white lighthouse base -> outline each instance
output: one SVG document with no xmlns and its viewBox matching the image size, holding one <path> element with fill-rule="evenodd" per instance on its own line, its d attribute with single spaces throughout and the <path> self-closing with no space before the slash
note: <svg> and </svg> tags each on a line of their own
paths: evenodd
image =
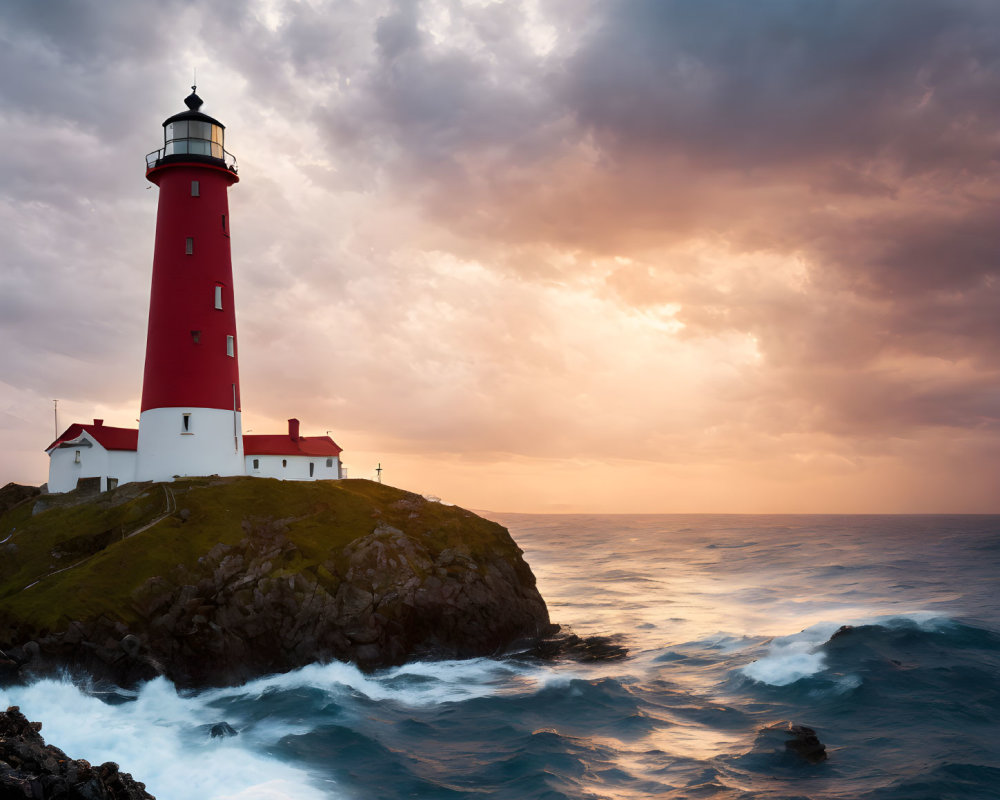
<svg viewBox="0 0 1000 800">
<path fill-rule="evenodd" d="M 245 474 L 245 467 L 240 413 L 229 410 L 202 408 L 159 408 L 145 411 L 140 414 L 135 481 L 170 481 L 177 477 L 214 475 L 227 476 Z"/>
</svg>

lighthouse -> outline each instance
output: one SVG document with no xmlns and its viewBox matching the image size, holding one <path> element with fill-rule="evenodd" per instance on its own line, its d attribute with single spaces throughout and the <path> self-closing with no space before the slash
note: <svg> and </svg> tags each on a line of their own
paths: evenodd
<svg viewBox="0 0 1000 800">
<path fill-rule="evenodd" d="M 287 433 L 242 435 L 236 321 L 227 190 L 239 181 L 235 158 L 225 150 L 224 124 L 200 111 L 202 104 L 194 86 L 185 101 L 187 109 L 164 120 L 163 147 L 146 156 L 146 178 L 159 188 L 146 349 L 138 430 L 105 425 L 102 418 L 89 423 L 73 423 L 45 449 L 50 458 L 48 492 L 105 491 L 133 481 L 172 481 L 175 477 L 244 475 L 295 481 L 336 480 L 344 478 L 339 447 L 329 436 L 301 436 L 299 419 L 289 418 Z"/>
<path fill-rule="evenodd" d="M 245 474 L 241 423 L 238 350 L 231 256 L 228 189 L 238 181 L 235 159 L 225 150 L 224 124 L 200 111 L 203 102 L 193 90 L 185 100 L 188 109 L 164 120 L 163 147 L 147 156 L 146 178 L 159 188 L 136 469 L 136 480 L 170 480 L 175 476 Z"/>
</svg>

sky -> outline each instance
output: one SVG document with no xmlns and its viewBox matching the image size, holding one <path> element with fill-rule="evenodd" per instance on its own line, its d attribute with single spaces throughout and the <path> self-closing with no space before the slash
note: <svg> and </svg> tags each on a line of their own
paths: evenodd
<svg viewBox="0 0 1000 800">
<path fill-rule="evenodd" d="M 6 1 L 0 13 L 0 482 L 43 483 L 58 398 L 60 427 L 101 416 L 110 425 L 135 426 L 139 408 L 157 192 L 145 179 L 145 154 L 162 146 L 162 121 L 182 109 L 195 73 L 204 111 L 222 121 L 242 179 L 229 193 L 245 432 L 278 433 L 296 416 L 305 435 L 332 435 L 351 477 L 374 477 L 378 463 L 385 482 L 472 508 L 524 512 L 1000 513 L 1000 5 L 990 0 L 698 0 L 511 0 L 314 0 Z"/>
</svg>

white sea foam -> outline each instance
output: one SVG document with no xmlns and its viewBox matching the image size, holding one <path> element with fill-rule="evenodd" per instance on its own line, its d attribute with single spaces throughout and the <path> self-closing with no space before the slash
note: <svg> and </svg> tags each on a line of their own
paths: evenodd
<svg viewBox="0 0 1000 800">
<path fill-rule="evenodd" d="M 512 692 L 521 694 L 568 682 L 575 674 L 541 667 L 481 658 L 461 661 L 415 662 L 369 675 L 346 663 L 313 664 L 292 672 L 264 677 L 241 686 L 181 694 L 163 677 L 142 685 L 132 701 L 111 705 L 67 680 L 42 680 L 29 686 L 0 689 L 0 707 L 19 705 L 28 719 L 42 721 L 44 738 L 71 756 L 97 763 L 112 760 L 140 781 L 160 800 L 189 800 L 195 793 L 200 800 L 313 800 L 332 797 L 327 781 L 321 793 L 308 773 L 263 754 L 286 735 L 307 733 L 313 723 L 274 716 L 241 724 L 241 701 L 261 700 L 272 694 L 307 689 L 326 693 L 337 708 L 349 708 L 359 697 L 415 707 L 430 706 Z M 211 739 L 206 727 L 227 718 L 239 729 L 238 737 Z"/>
<path fill-rule="evenodd" d="M 767 655 L 743 667 L 741 671 L 744 675 L 754 680 L 776 686 L 783 686 L 817 673 L 823 669 L 825 664 L 825 654 L 816 650 L 840 626 L 835 623 L 820 623 L 794 635 L 775 638 L 770 642 Z"/>
<path fill-rule="evenodd" d="M 842 625 L 858 626 L 875 625 L 887 627 L 914 623 L 924 630 L 937 630 L 951 623 L 949 619 L 937 613 L 925 611 L 914 611 L 894 614 L 860 617 L 844 622 L 823 622 L 812 625 L 796 634 L 774 638 L 770 643 L 766 655 L 740 669 L 742 674 L 753 680 L 775 686 L 783 686 L 825 670 L 825 655 L 820 649 Z M 840 678 L 837 684 L 839 690 L 847 691 L 860 685 L 860 678 L 848 675 Z"/>
<path fill-rule="evenodd" d="M 84 758 L 94 763 L 115 761 L 160 800 L 279 800 L 318 800 L 331 797 L 329 790 L 319 791 L 307 773 L 247 748 L 253 742 L 243 738 L 211 739 L 199 725 L 219 721 L 219 712 L 206 707 L 203 696 L 181 697 L 166 680 L 159 679 L 143 686 L 135 702 L 111 706 L 66 681 L 43 680 L 26 687 L 0 688 L 0 708 L 18 704 L 28 720 L 42 721 L 45 740 L 65 751 L 71 758 Z"/>
<path fill-rule="evenodd" d="M 210 690 L 198 696 L 208 702 L 238 695 L 260 696 L 269 691 L 283 691 L 306 688 L 328 692 L 333 697 L 354 693 L 375 701 L 389 701 L 416 707 L 435 705 L 445 702 L 459 702 L 509 691 L 513 683 L 520 693 L 570 680 L 573 676 L 546 668 L 484 658 L 463 660 L 414 662 L 369 675 L 346 663 L 312 664 L 290 672 L 263 677 L 236 688 Z"/>
</svg>

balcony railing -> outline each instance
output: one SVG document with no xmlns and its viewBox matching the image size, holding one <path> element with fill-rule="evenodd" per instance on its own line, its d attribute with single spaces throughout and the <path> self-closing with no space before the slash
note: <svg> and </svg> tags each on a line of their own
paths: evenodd
<svg viewBox="0 0 1000 800">
<path fill-rule="evenodd" d="M 220 145 L 205 141 L 204 145 L 212 145 L 204 148 L 205 152 L 188 150 L 182 150 L 181 146 L 189 142 L 194 145 L 201 145 L 201 140 L 177 140 L 168 143 L 166 147 L 152 152 L 146 155 L 147 171 L 161 164 L 165 158 L 171 158 L 175 156 L 180 156 L 196 161 L 222 161 L 227 169 L 234 173 L 238 172 L 237 162 L 234 155 L 223 149 Z"/>
</svg>

